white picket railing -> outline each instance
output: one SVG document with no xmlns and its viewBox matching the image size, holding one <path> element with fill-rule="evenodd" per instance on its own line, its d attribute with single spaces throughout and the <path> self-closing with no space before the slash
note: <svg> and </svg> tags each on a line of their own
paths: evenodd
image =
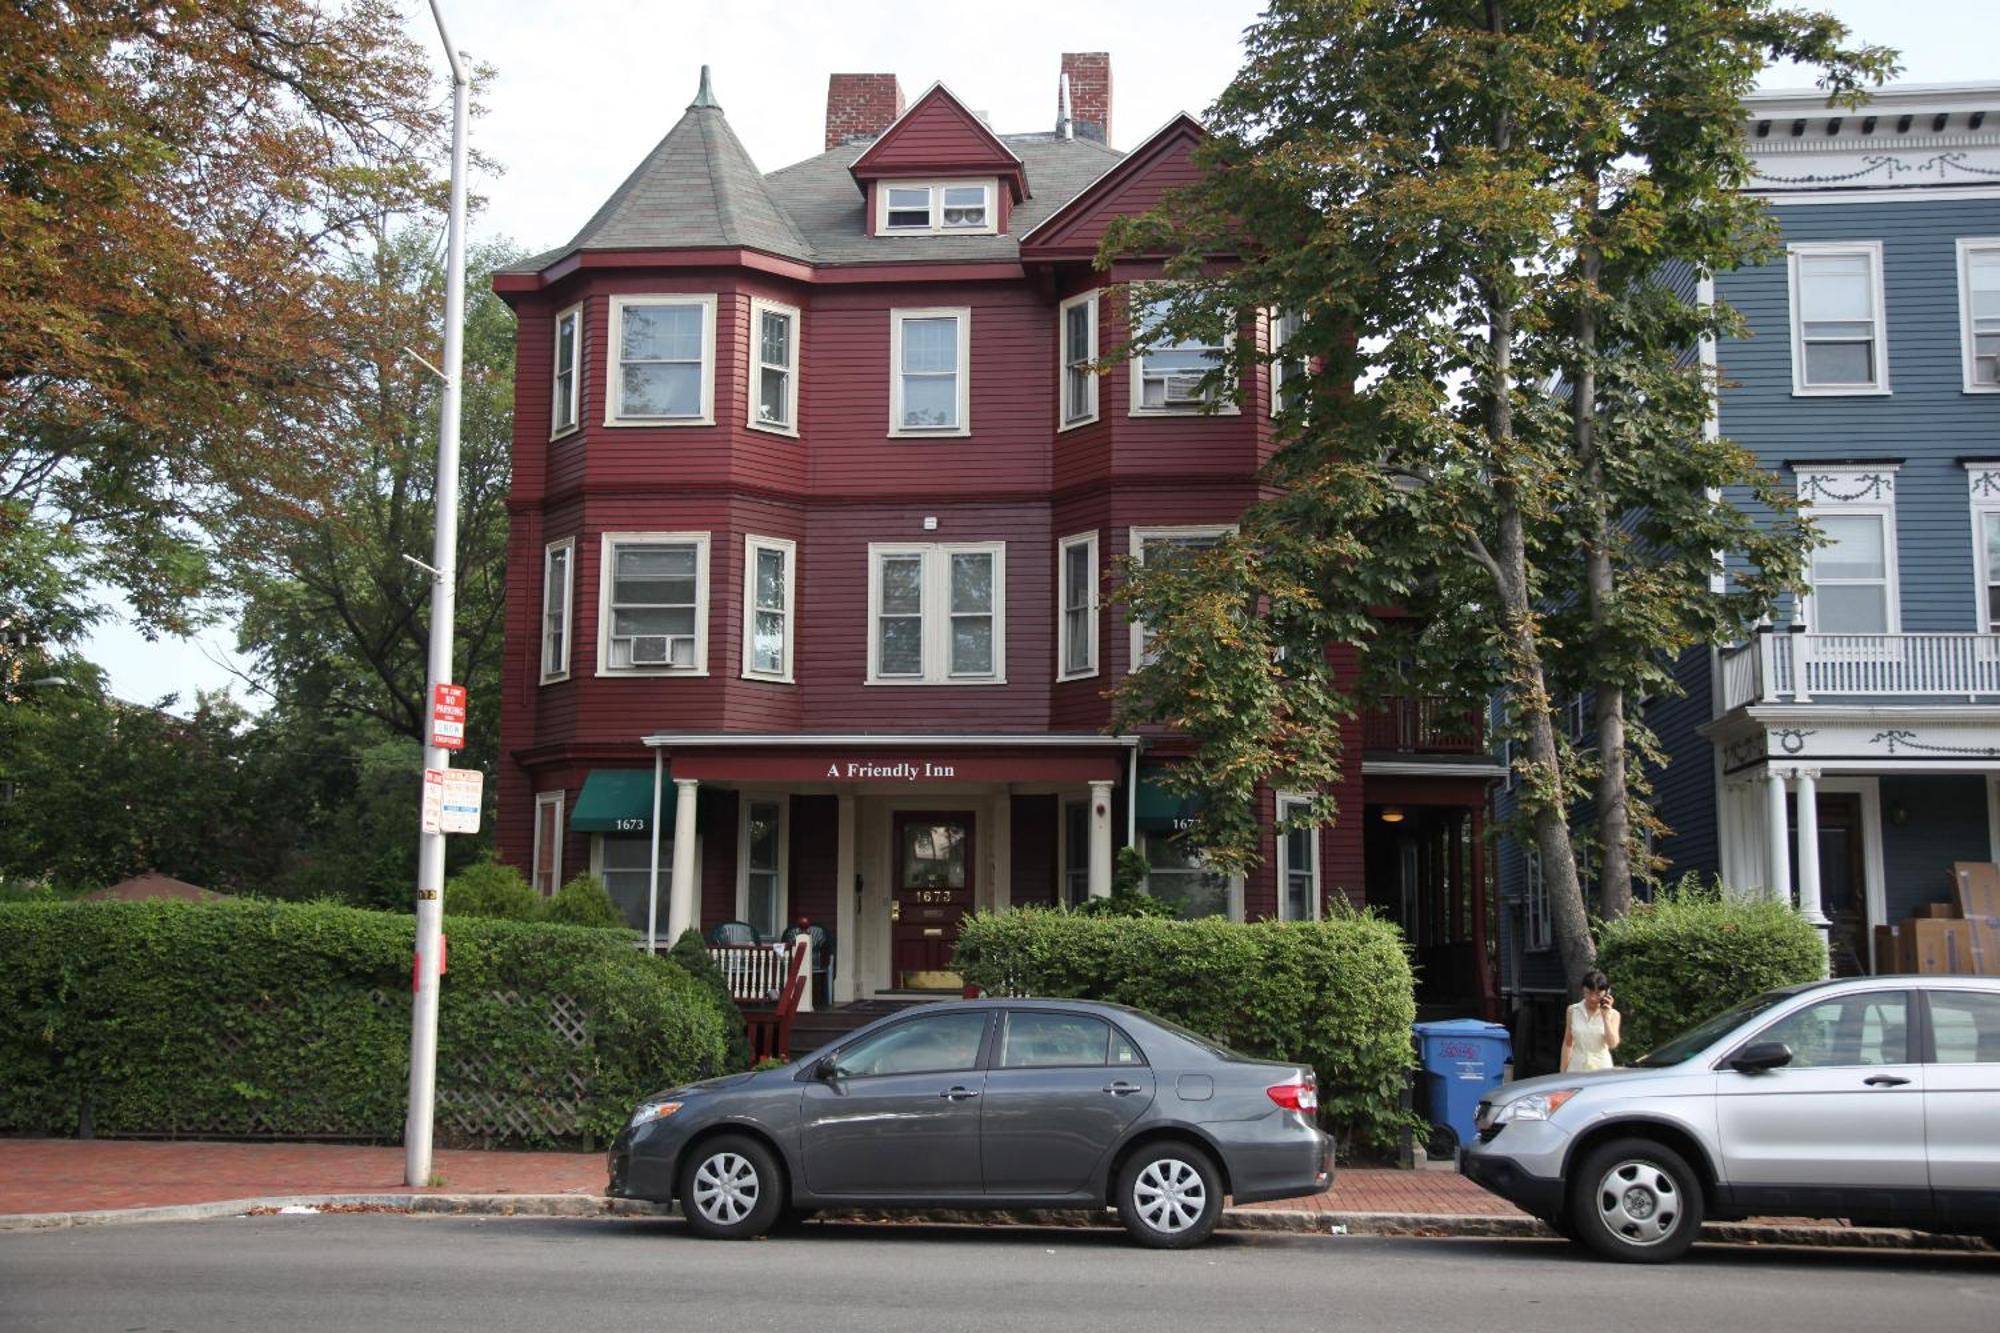
<svg viewBox="0 0 2000 1333">
<path fill-rule="evenodd" d="M 754 1003 L 773 1003 L 780 999 L 796 954 L 799 968 L 809 981 L 800 997 L 799 1010 L 812 1010 L 811 986 L 812 948 L 810 936 L 801 935 L 789 946 L 782 943 L 765 943 L 750 945 L 709 946 L 708 951 L 723 976 L 733 998 Z"/>
<path fill-rule="evenodd" d="M 1904 697 L 1976 699 L 2000 694 L 2000 634 L 1960 633 L 1836 634 L 1766 632 L 1722 655 L 1722 682 L 1725 709 L 1752 703 L 1809 702 L 1817 697 Z"/>
</svg>

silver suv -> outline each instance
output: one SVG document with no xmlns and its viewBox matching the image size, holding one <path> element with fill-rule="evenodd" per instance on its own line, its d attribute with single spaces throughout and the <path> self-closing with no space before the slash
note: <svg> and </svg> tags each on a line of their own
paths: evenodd
<svg viewBox="0 0 2000 1333">
<path fill-rule="evenodd" d="M 1625 1068 L 1531 1079 L 1497 1088 L 1477 1109 L 1478 1142 L 1461 1151 L 1460 1172 L 1609 1259 L 1666 1263 L 1693 1244 L 1703 1221 L 1762 1215 L 1845 1218 L 1857 1225 L 1893 1225 L 1982 1236 L 2000 1245 L 2000 977 L 1854 978 L 1769 991 L 1696 1027 Z"/>
</svg>

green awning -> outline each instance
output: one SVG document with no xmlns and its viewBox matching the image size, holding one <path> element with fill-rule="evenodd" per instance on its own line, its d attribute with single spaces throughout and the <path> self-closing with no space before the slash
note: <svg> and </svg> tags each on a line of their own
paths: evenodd
<svg viewBox="0 0 2000 1333">
<path fill-rule="evenodd" d="M 1164 771 L 1156 768 L 1140 770 L 1135 813 L 1137 828 L 1151 832 L 1171 832 L 1185 829 L 1198 814 L 1202 805 L 1202 798 L 1182 795 L 1168 789 L 1160 781 Z"/>
<path fill-rule="evenodd" d="M 654 775 L 652 768 L 591 770 L 572 808 L 570 824 L 571 831 L 597 833 L 650 833 L 653 807 Z M 663 773 L 662 812 L 662 837 L 670 837 L 674 827 L 675 789 Z"/>
</svg>

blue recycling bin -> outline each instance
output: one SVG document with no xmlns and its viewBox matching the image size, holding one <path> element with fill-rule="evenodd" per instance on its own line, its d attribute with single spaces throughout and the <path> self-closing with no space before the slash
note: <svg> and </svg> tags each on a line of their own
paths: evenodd
<svg viewBox="0 0 2000 1333">
<path fill-rule="evenodd" d="M 1501 1083 L 1504 1066 L 1511 1057 L 1511 1038 L 1507 1027 L 1475 1019 L 1455 1019 L 1414 1024 L 1427 1096 L 1429 1120 L 1452 1130 L 1460 1144 L 1472 1143 L 1476 1137 L 1475 1116 L 1478 1103 L 1487 1092 Z"/>
</svg>

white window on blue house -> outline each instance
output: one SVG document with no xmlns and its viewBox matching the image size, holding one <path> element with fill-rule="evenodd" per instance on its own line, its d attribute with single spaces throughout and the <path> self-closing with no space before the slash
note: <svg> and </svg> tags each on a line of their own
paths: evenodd
<svg viewBox="0 0 2000 1333">
<path fill-rule="evenodd" d="M 1800 621 L 1815 635 L 1879 635 L 1900 631 L 1895 518 L 1895 464 L 1835 469 L 1801 469 L 1798 478 L 1798 495 L 1825 542 L 1812 553 L 1808 593 L 1800 602 Z"/>
<path fill-rule="evenodd" d="M 1844 243 L 1796 243 L 1788 250 L 1794 392 L 1803 395 L 1879 394 L 1889 392 L 1882 253 L 1879 241 Z"/>
<path fill-rule="evenodd" d="M 1958 241 L 1960 307 L 1963 325 L 1964 390 L 1969 393 L 2000 393 L 2000 237 L 1992 238 L 1963 238 Z"/>
</svg>

